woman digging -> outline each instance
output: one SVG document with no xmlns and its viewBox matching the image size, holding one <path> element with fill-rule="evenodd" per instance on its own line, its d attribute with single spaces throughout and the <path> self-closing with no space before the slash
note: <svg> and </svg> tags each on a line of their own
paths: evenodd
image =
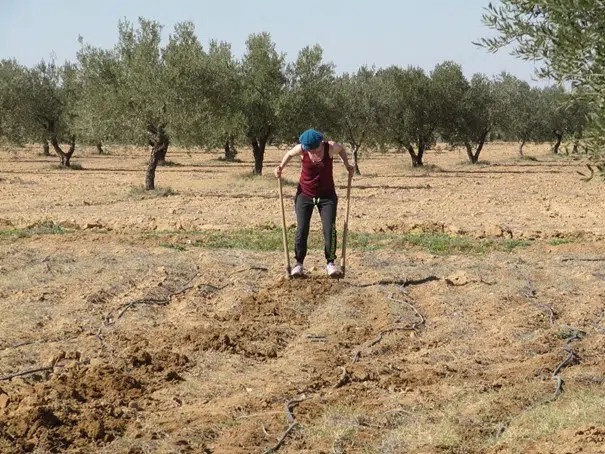
<svg viewBox="0 0 605 454">
<path fill-rule="evenodd" d="M 291 271 L 292 276 L 303 276 L 303 263 L 307 253 L 307 244 L 311 218 L 315 207 L 317 207 L 321 218 L 324 241 L 324 250 L 327 263 L 327 274 L 331 277 L 339 277 L 342 273 L 340 267 L 335 263 L 337 242 L 336 225 L 337 205 L 338 201 L 333 176 L 333 157 L 339 155 L 349 173 L 349 179 L 354 175 L 354 166 L 349 163 L 347 153 L 343 146 L 332 141 L 327 141 L 320 132 L 310 129 L 300 135 L 298 144 L 288 151 L 284 156 L 279 166 L 275 170 L 276 178 L 281 178 L 283 169 L 293 157 L 301 156 L 301 172 L 295 198 L 295 210 L 297 221 L 297 228 L 295 236 L 295 252 L 296 264 Z"/>
</svg>

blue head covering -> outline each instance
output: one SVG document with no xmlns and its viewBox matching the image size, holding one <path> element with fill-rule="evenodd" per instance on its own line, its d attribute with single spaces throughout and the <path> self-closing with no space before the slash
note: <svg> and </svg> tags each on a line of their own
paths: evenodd
<svg viewBox="0 0 605 454">
<path fill-rule="evenodd" d="M 319 147 L 323 140 L 324 139 L 323 134 L 313 129 L 309 129 L 304 132 L 300 135 L 299 140 L 303 150 L 306 151 Z"/>
</svg>

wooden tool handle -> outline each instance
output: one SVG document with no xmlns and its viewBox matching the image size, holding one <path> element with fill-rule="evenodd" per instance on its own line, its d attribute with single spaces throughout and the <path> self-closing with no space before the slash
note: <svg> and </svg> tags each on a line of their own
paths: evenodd
<svg viewBox="0 0 605 454">
<path fill-rule="evenodd" d="M 282 225 L 283 243 L 286 265 L 287 276 L 290 277 L 291 269 L 288 247 L 288 243 L 286 225 L 283 195 L 281 177 L 278 180 L 279 193 L 281 209 Z"/>
<path fill-rule="evenodd" d="M 350 173 L 348 178 L 347 197 L 347 203 L 346 210 L 345 221 L 343 229 L 343 241 L 341 261 L 342 275 L 344 279 L 346 267 L 346 251 L 348 232 L 348 224 L 350 209 L 350 196 L 352 181 L 352 176 Z"/>
</svg>

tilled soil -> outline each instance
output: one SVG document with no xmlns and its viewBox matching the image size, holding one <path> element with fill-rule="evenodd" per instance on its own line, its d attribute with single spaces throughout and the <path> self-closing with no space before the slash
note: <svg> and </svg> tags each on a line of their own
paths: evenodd
<svg viewBox="0 0 605 454">
<path fill-rule="evenodd" d="M 0 377 L 23 372 L 22 376 L 0 380 L 0 452 L 148 453 L 204 452 L 221 453 L 301 452 L 318 453 L 605 453 L 604 277 L 605 249 L 599 182 L 575 184 L 582 162 L 553 158 L 537 148 L 530 173 L 509 147 L 495 145 L 485 153 L 493 165 L 474 168 L 461 163 L 455 152 L 428 155 L 443 171 L 421 173 L 404 168 L 401 155 L 380 155 L 361 162 L 369 174 L 360 178 L 350 229 L 355 232 L 402 234 L 455 233 L 462 238 L 519 241 L 503 249 L 434 252 L 419 244 L 404 247 L 348 250 L 346 279 L 327 279 L 320 248 L 309 251 L 306 279 L 285 279 L 282 251 L 198 247 L 191 240 L 198 230 L 234 231 L 243 227 L 266 228 L 280 220 L 273 182 L 268 178 L 255 181 L 238 176 L 245 168 L 216 164 L 217 172 L 199 175 L 178 166 L 158 170 L 158 178 L 178 190 L 174 196 L 146 199 L 128 190 L 141 179 L 143 155 L 125 151 L 101 158 L 85 154 L 83 168 L 125 169 L 112 175 L 98 172 L 49 170 L 49 163 L 24 151 L 1 162 L 0 183 L 4 234 L 0 238 Z M 208 157 L 175 153 L 173 159 L 189 164 L 216 165 Z M 70 187 L 63 197 L 50 197 L 50 187 Z M 64 225 L 65 231 L 53 232 L 48 220 Z M 412 178 L 417 188 L 404 188 Z"/>
</svg>

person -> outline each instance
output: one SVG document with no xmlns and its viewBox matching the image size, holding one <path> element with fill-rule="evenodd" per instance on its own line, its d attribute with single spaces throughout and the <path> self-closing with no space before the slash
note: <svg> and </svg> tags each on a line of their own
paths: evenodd
<svg viewBox="0 0 605 454">
<path fill-rule="evenodd" d="M 276 178 L 281 178 L 283 170 L 293 157 L 300 156 L 301 160 L 301 171 L 295 198 L 295 209 L 297 225 L 294 248 L 296 263 L 290 274 L 295 277 L 303 275 L 303 265 L 307 252 L 307 244 L 311 219 L 315 206 L 318 209 L 322 224 L 327 275 L 331 277 L 339 277 L 342 273 L 339 265 L 335 263 L 337 242 L 336 221 L 338 198 L 336 192 L 333 175 L 333 158 L 337 155 L 341 158 L 352 179 L 354 171 L 354 165 L 350 164 L 345 148 L 340 144 L 333 141 L 325 140 L 324 135 L 316 130 L 310 129 L 305 131 L 300 135 L 298 144 L 285 153 L 281 162 L 275 169 Z"/>
</svg>

